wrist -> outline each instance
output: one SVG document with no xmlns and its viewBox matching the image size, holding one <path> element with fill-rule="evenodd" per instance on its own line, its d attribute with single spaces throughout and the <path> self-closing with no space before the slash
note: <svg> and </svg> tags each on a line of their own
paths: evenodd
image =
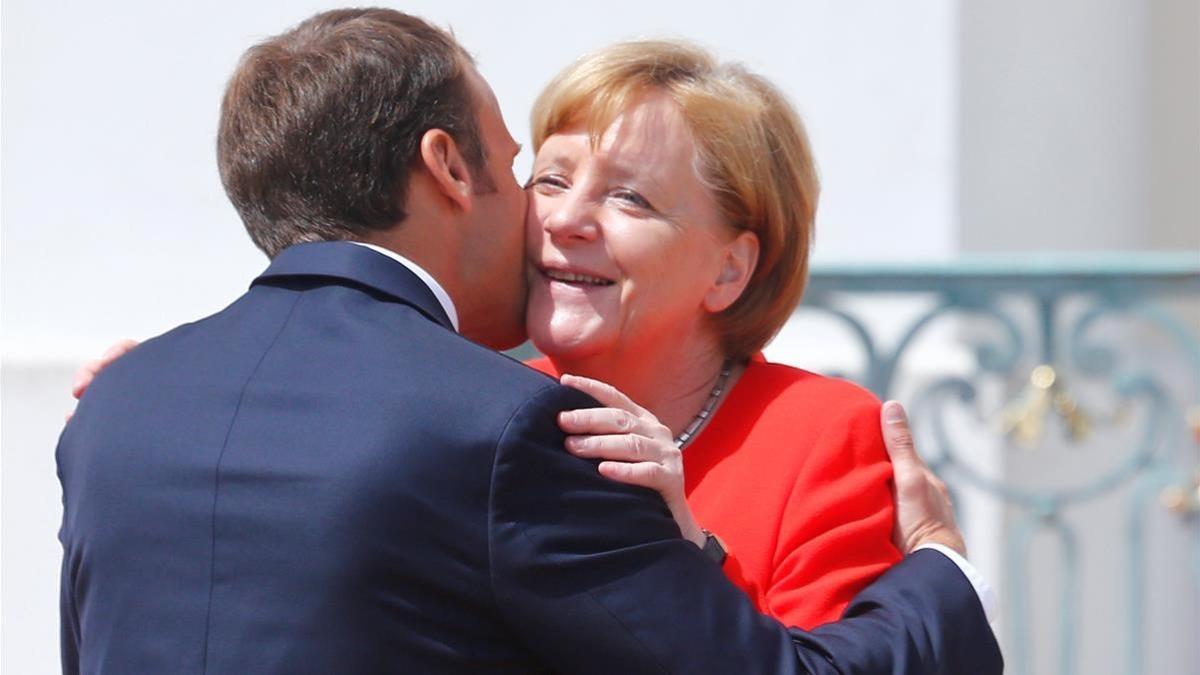
<svg viewBox="0 0 1200 675">
<path fill-rule="evenodd" d="M 678 519 L 681 536 L 698 547 L 702 549 L 708 537 L 705 532 L 688 512 L 685 517 Z"/>
<path fill-rule="evenodd" d="M 698 526 L 698 524 L 692 523 L 691 525 L 681 529 L 681 535 L 699 548 L 703 548 L 708 538 L 703 529 Z"/>
<path fill-rule="evenodd" d="M 707 538 L 703 528 L 699 525 L 686 501 L 667 500 L 668 507 L 680 531 L 681 537 L 701 548 L 703 548 Z"/>
<path fill-rule="evenodd" d="M 923 547 L 934 545 L 944 547 L 953 551 L 964 558 L 968 555 L 965 542 L 961 535 L 951 532 L 939 531 L 927 534 L 919 538 L 910 548 L 908 552 L 911 552 Z"/>
</svg>

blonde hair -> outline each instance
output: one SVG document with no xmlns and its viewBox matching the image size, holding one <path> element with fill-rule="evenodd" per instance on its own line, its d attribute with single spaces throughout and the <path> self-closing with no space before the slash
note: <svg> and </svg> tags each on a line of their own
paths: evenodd
<svg viewBox="0 0 1200 675">
<path fill-rule="evenodd" d="M 584 123 L 594 145 L 615 119 L 649 89 L 666 92 L 673 99 L 688 124 L 696 144 L 699 175 L 711 191 L 727 223 L 735 229 L 753 232 L 760 241 L 758 265 L 739 300 L 711 319 L 726 356 L 741 360 L 759 351 L 778 333 L 799 303 L 805 287 L 820 184 L 802 122 L 783 94 L 766 79 L 737 64 L 722 64 L 703 48 L 681 41 L 643 40 L 616 44 L 581 58 L 554 78 L 537 99 L 530 118 L 535 151 L 551 134 Z"/>
</svg>

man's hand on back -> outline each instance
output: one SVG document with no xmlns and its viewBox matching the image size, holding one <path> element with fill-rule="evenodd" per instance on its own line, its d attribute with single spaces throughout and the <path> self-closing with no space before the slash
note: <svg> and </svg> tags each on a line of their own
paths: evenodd
<svg viewBox="0 0 1200 675">
<path fill-rule="evenodd" d="M 957 525 L 946 484 L 932 472 L 916 452 L 911 431 L 902 404 L 891 400 L 883 405 L 881 415 L 882 434 L 894 469 L 896 493 L 896 523 L 893 536 L 898 547 L 907 555 L 924 544 L 941 544 L 966 557 L 966 548 L 963 537 Z"/>
</svg>

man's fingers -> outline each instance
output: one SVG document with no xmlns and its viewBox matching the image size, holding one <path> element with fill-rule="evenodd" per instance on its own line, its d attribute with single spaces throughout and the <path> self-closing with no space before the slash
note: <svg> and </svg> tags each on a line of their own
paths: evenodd
<svg viewBox="0 0 1200 675">
<path fill-rule="evenodd" d="M 954 518 L 953 508 L 945 482 L 931 471 L 916 451 L 909 423 L 903 407 L 898 402 L 888 401 L 881 408 L 881 428 L 886 447 L 894 469 L 896 495 L 896 521 L 893 539 L 906 554 L 925 543 L 936 543 L 948 546 L 961 554 L 966 549 Z"/>
<path fill-rule="evenodd" d="M 887 401 L 881 409 L 882 433 L 888 454 L 893 466 L 895 485 L 901 499 L 920 499 L 934 484 L 930 479 L 937 480 L 936 476 L 932 473 L 916 451 L 913 438 L 906 414 L 902 405 L 895 401 Z"/>
<path fill-rule="evenodd" d="M 894 465 L 909 462 L 915 462 L 923 464 L 916 452 L 912 435 L 904 408 L 898 401 L 888 401 L 881 408 L 882 433 L 889 456 Z"/>
<path fill-rule="evenodd" d="M 950 494 L 946 483 L 939 477 L 931 471 L 927 471 L 928 480 L 943 498 L 949 501 Z"/>
</svg>

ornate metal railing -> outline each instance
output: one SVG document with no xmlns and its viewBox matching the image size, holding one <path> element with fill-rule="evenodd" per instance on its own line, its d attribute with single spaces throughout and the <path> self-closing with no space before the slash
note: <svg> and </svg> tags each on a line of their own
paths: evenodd
<svg viewBox="0 0 1200 675">
<path fill-rule="evenodd" d="M 1144 672 L 1147 565 L 1146 517 L 1160 505 L 1190 528 L 1192 583 L 1200 584 L 1200 252 L 1194 254 L 1136 255 L 1104 258 L 976 259 L 941 265 L 822 265 L 814 268 L 806 302 L 798 312 L 800 322 L 816 311 L 831 316 L 846 327 L 863 352 L 861 371 L 849 374 L 884 399 L 901 392 L 910 406 L 920 451 L 957 491 L 971 489 L 1004 507 L 1003 593 L 1005 646 L 1010 669 L 1020 675 L 1034 671 L 1029 589 L 1039 574 L 1058 574 L 1055 673 L 1078 673 L 1082 566 L 1080 535 L 1069 514 L 1103 498 L 1128 499 L 1122 549 L 1127 576 L 1096 592 L 1125 593 L 1123 625 L 1125 671 Z M 1122 437 L 1112 463 L 1090 475 L 1058 475 L 1054 485 L 1031 480 L 1026 468 L 1049 456 L 1023 453 L 1022 448 L 1072 450 Z M 932 325 L 939 324 L 944 342 L 948 322 L 950 342 L 967 347 L 973 355 L 970 372 L 938 372 L 937 358 L 918 369 L 904 367 L 916 345 L 929 337 Z M 891 345 L 880 344 L 877 319 L 854 310 L 855 299 L 885 295 L 913 302 L 917 308 Z M 981 470 L 964 444 L 978 444 L 978 435 L 962 439 L 962 418 L 979 433 L 992 436 L 1002 469 Z M 1059 546 L 1059 570 L 1029 569 L 1031 543 L 1037 534 L 1049 535 Z M 1182 597 L 1199 597 L 1194 587 Z"/>
</svg>

